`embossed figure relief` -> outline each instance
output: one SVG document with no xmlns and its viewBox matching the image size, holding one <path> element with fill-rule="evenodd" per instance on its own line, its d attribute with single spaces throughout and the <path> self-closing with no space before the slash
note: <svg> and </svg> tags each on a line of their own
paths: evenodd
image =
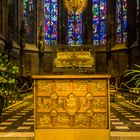
<svg viewBox="0 0 140 140">
<path fill-rule="evenodd" d="M 97 113 L 93 115 L 92 120 L 91 127 L 96 128 L 106 128 L 107 124 L 107 117 L 106 113 Z"/>
<path fill-rule="evenodd" d="M 77 97 L 72 93 L 70 93 L 67 98 L 66 98 L 64 103 L 65 109 L 68 114 L 72 116 L 73 115 L 76 113 L 79 107 L 79 102 Z"/>
<path fill-rule="evenodd" d="M 98 96 L 102 95 L 106 95 L 107 93 L 107 84 L 106 80 L 92 80 L 91 83 L 91 93 L 92 91 L 93 95 L 98 95 L 96 96 L 100 95 Z"/>
<path fill-rule="evenodd" d="M 36 120 L 37 128 L 89 128 L 87 129 L 92 128 L 90 129 L 97 128 L 106 128 L 108 127 L 107 120 L 107 114 L 108 110 L 107 103 L 107 91 L 106 80 L 90 80 L 92 81 L 84 80 L 65 80 L 43 81 L 43 80 L 38 82 L 37 86 L 39 86 L 37 91 L 36 98 L 36 112 L 37 110 Z M 43 85 L 44 87 L 41 86 Z"/>
<path fill-rule="evenodd" d="M 55 89 L 58 94 L 62 94 L 67 95 L 66 94 L 66 93 L 70 93 L 71 89 L 71 86 L 69 81 L 65 80 L 56 80 L 55 83 Z M 64 94 L 64 93 L 65 93 L 65 94 Z"/>
<path fill-rule="evenodd" d="M 104 111 L 106 111 L 107 104 L 106 99 L 106 97 L 94 97 L 92 102 L 93 108 L 93 110 Z"/>
<path fill-rule="evenodd" d="M 38 109 L 51 109 L 51 99 L 48 97 L 38 97 L 37 106 Z"/>
<path fill-rule="evenodd" d="M 89 128 L 90 124 L 90 118 L 85 114 L 81 114 L 83 113 L 79 114 L 81 113 L 75 115 L 75 127 L 78 128 L 82 128 L 80 127 L 85 128 Z"/>
<path fill-rule="evenodd" d="M 38 81 L 37 82 L 37 86 L 38 94 L 44 93 L 48 94 L 52 92 L 52 81 L 50 80 L 51 81 L 47 80 L 49 81 L 44 80 L 40 80 Z"/>
<path fill-rule="evenodd" d="M 81 94 L 79 95 L 84 94 L 87 92 L 87 87 L 88 89 L 87 82 L 89 82 L 85 80 L 85 81 L 80 80 L 76 80 L 74 81 L 73 82 L 73 92 L 78 94 L 79 93 Z"/>
<path fill-rule="evenodd" d="M 64 113 L 65 114 L 62 114 L 58 115 L 57 120 L 58 126 L 62 128 L 67 128 L 71 126 L 71 124 L 70 117 Z"/>
<path fill-rule="evenodd" d="M 62 97 L 59 97 L 57 103 L 57 108 L 61 110 L 64 110 L 64 99 L 66 98 Z"/>
<path fill-rule="evenodd" d="M 90 102 L 88 100 L 87 101 L 85 97 L 79 97 L 79 109 L 80 111 L 84 111 L 88 109 L 90 106 Z"/>
<path fill-rule="evenodd" d="M 48 127 L 52 127 L 51 121 L 51 117 L 47 114 L 38 114 L 36 120 L 37 118 L 37 128 L 46 128 L 46 125 Z"/>
</svg>

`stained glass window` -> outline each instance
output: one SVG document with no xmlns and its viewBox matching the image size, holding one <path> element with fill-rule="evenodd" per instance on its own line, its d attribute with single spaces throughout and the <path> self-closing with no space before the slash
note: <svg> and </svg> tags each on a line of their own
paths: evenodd
<svg viewBox="0 0 140 140">
<path fill-rule="evenodd" d="M 139 39 L 139 33 L 140 35 L 139 30 L 139 23 L 140 9 L 140 1 L 138 0 L 137 0 L 137 4 L 136 13 L 136 26 L 137 30 L 136 28 L 137 32 L 137 39 Z"/>
<path fill-rule="evenodd" d="M 71 15 L 69 12 L 68 17 L 68 44 L 71 45 L 78 45 L 82 44 L 82 14 L 76 13 L 77 14 L 72 13 Z"/>
<path fill-rule="evenodd" d="M 127 38 L 127 0 L 117 0 L 116 3 L 116 41 L 117 43 L 121 43 L 126 42 Z"/>
<path fill-rule="evenodd" d="M 34 13 L 34 9 L 35 5 L 34 0 L 24 0 L 24 20 L 26 27 L 27 42 L 34 43 L 34 30 L 35 32 L 34 27 L 35 17 Z"/>
<path fill-rule="evenodd" d="M 57 23 L 58 9 L 58 5 L 57 0 L 44 0 L 44 30 L 45 44 L 48 45 L 53 45 L 57 44 Z"/>
<path fill-rule="evenodd" d="M 2 0 L 0 0 L 0 33 L 2 33 L 2 20 L 3 22 L 2 17 Z"/>
<path fill-rule="evenodd" d="M 106 0 L 92 0 L 92 14 L 93 18 L 92 22 L 93 34 L 93 44 L 96 46 L 102 46 L 106 44 Z"/>
</svg>

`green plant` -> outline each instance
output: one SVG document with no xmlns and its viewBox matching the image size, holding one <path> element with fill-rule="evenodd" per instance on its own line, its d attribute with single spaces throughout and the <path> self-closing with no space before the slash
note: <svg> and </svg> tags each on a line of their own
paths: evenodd
<svg viewBox="0 0 140 140">
<path fill-rule="evenodd" d="M 16 94 L 17 86 L 17 80 L 19 69 L 12 61 L 12 60 L 8 58 L 8 55 L 4 53 L 0 53 L 0 94 L 1 98 L 3 98 L 7 100 L 11 98 L 13 96 L 17 96 L 13 94 Z"/>
<path fill-rule="evenodd" d="M 124 82 L 125 84 L 132 87 L 132 86 L 136 86 L 134 87 L 139 88 L 140 86 L 140 65 L 135 64 L 133 65 L 137 68 L 136 69 L 126 70 L 124 73 L 123 79 L 124 78 L 125 79 Z"/>
</svg>

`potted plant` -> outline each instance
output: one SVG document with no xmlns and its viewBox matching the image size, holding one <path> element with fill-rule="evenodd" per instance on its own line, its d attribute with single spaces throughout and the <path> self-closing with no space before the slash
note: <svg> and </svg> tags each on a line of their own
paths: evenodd
<svg viewBox="0 0 140 140">
<path fill-rule="evenodd" d="M 140 104 L 140 65 L 135 64 L 133 65 L 137 68 L 135 69 L 126 70 L 124 73 L 123 80 L 123 84 L 127 85 L 125 86 L 128 87 L 129 91 L 128 92 L 134 93 L 138 97 L 136 101 L 136 104 Z"/>
<path fill-rule="evenodd" d="M 7 54 L 3 53 L 0 53 L 0 115 L 5 105 L 5 102 L 7 98 L 8 100 L 8 96 L 12 95 L 13 93 L 17 93 L 13 91 L 15 91 L 17 86 L 16 87 L 17 83 L 17 79 L 19 68 L 13 64 L 12 60 L 9 59 Z"/>
</svg>

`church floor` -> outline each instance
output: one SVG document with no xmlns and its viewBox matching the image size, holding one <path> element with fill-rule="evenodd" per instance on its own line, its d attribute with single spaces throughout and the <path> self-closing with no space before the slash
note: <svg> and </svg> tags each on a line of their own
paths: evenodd
<svg viewBox="0 0 140 140">
<path fill-rule="evenodd" d="M 34 118 L 33 111 L 34 113 L 33 106 L 34 106 L 33 103 L 33 96 L 28 96 L 23 102 L 12 107 L 6 110 L 1 114 L 0 119 L 0 132 L 33 132 L 34 130 Z"/>
<path fill-rule="evenodd" d="M 34 135 L 34 118 L 33 111 L 34 113 L 33 102 L 33 96 L 29 96 L 28 98 L 21 103 L 10 108 L 4 111 L 0 117 L 0 133 L 1 137 L 4 131 L 5 133 L 5 134 L 9 132 L 8 136 L 9 135 L 13 133 L 11 132 L 16 132 L 17 136 L 19 132 L 19 136 L 21 131 L 23 135 L 23 133 L 24 133 L 28 135 Z M 140 108 L 126 102 L 120 102 L 116 103 L 112 102 L 111 105 L 111 135 L 116 135 L 118 134 L 114 132 L 124 133 L 125 135 L 125 132 L 129 134 L 131 134 L 129 132 L 135 133 L 140 132 Z M 134 134 L 135 136 L 137 135 L 135 134 Z"/>
</svg>

